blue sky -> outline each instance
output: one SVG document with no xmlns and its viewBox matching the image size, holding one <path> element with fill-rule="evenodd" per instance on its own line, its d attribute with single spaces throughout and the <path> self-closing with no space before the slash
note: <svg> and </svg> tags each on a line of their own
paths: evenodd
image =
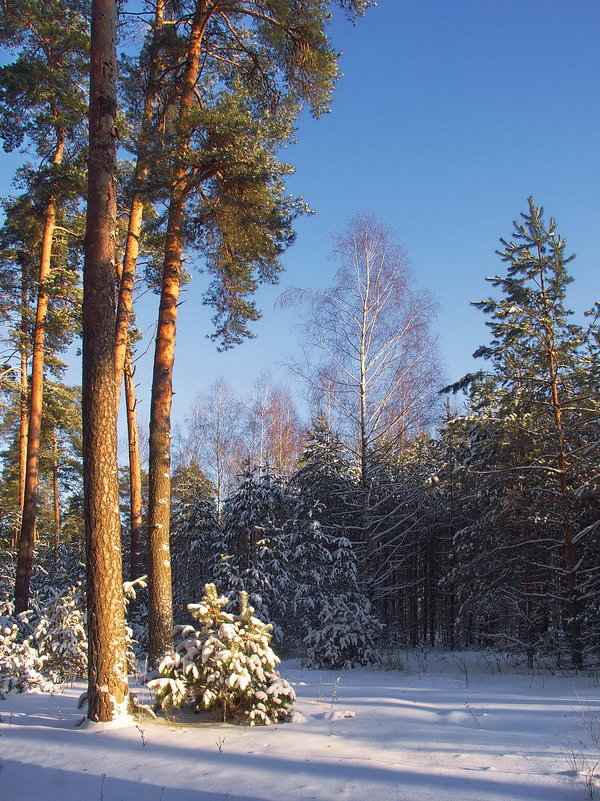
<svg viewBox="0 0 600 801">
<path fill-rule="evenodd" d="M 599 54 L 600 4 L 595 0 L 382 0 L 354 27 L 336 13 L 330 32 L 335 48 L 342 51 L 343 76 L 336 91 L 331 113 L 316 121 L 304 115 L 298 124 L 297 143 L 288 148 L 284 157 L 297 168 L 288 185 L 291 193 L 303 195 L 316 214 L 296 222 L 297 241 L 282 259 L 285 269 L 279 287 L 261 289 L 257 300 L 265 316 L 255 327 L 257 338 L 221 355 L 208 339 L 211 312 L 199 303 L 205 277 L 195 274 L 181 305 L 175 373 L 174 419 L 181 422 L 195 397 L 222 374 L 242 396 L 250 390 L 261 369 L 270 369 L 275 379 L 294 384 L 280 362 L 297 347 L 299 333 L 294 328 L 294 311 L 272 308 L 282 289 L 291 286 L 326 286 L 335 268 L 329 257 L 332 231 L 343 231 L 355 212 L 368 211 L 394 230 L 408 253 L 418 285 L 431 291 L 441 306 L 435 325 L 448 381 L 457 379 L 475 366 L 470 353 L 489 340 L 482 314 L 468 305 L 490 293 L 484 278 L 502 269 L 495 251 L 500 236 L 508 237 L 530 194 L 555 218 L 577 260 L 571 265 L 575 280 L 569 303 L 580 313 L 600 297 L 600 58 Z M 140 414 L 148 415 L 150 354 L 139 361 Z M 142 322 L 150 325 L 156 314 L 154 297 L 142 311 Z M 4 155 L 7 177 L 13 166 Z"/>
</svg>

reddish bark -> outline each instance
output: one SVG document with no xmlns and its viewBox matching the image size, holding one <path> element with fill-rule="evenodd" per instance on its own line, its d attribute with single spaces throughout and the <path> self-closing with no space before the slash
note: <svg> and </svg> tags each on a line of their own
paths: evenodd
<svg viewBox="0 0 600 801">
<path fill-rule="evenodd" d="M 47 202 L 41 248 L 38 278 L 39 286 L 33 337 L 31 385 L 30 390 L 26 469 L 23 500 L 23 508 L 19 541 L 16 582 L 15 587 L 15 612 L 27 610 L 29 603 L 29 593 L 35 543 L 37 507 L 37 494 L 39 478 L 39 457 L 43 408 L 44 371 L 45 355 L 45 329 L 49 300 L 46 284 L 51 270 L 52 247 L 56 223 L 56 198 L 51 194 Z M 65 145 L 63 131 L 57 131 L 57 142 L 52 161 L 53 166 L 61 164 Z"/>
<path fill-rule="evenodd" d="M 188 173 L 184 157 L 172 184 L 166 239 L 161 294 L 155 348 L 150 419 L 149 463 L 148 544 L 149 608 L 149 664 L 156 664 L 172 646 L 173 620 L 169 534 L 170 516 L 170 417 L 172 401 L 176 327 L 183 247 L 183 230 L 185 207 L 189 189 L 187 183 Z M 200 57 L 205 29 L 211 14 L 205 11 L 202 3 L 198 3 L 192 20 L 178 116 L 178 144 L 182 158 L 189 148 L 189 131 L 187 125 L 187 117 L 196 100 L 195 88 L 200 70 Z"/>
<path fill-rule="evenodd" d="M 87 220 L 85 250 L 83 314 L 83 416 L 84 506 L 87 558 L 88 650 L 88 718 L 97 721 L 109 721 L 124 710 L 128 692 L 127 681 L 117 461 L 117 393 L 114 356 L 115 319 L 115 281 L 116 183 L 117 166 L 116 149 L 116 40 L 117 0 L 93 0 L 92 7 Z"/>
</svg>

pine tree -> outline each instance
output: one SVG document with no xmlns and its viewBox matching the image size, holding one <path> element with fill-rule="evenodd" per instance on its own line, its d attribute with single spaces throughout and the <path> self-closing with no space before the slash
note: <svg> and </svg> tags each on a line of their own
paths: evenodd
<svg viewBox="0 0 600 801">
<path fill-rule="evenodd" d="M 584 380 L 586 331 L 570 321 L 571 314 L 565 306 L 566 290 L 572 280 L 566 269 L 574 257 L 565 255 L 565 240 L 557 234 L 555 221 L 545 222 L 543 210 L 530 197 L 528 209 L 514 225 L 513 240 L 502 240 L 498 254 L 507 266 L 506 274 L 488 280 L 502 293 L 499 299 L 491 297 L 475 305 L 488 315 L 493 338 L 490 345 L 479 348 L 475 355 L 489 360 L 491 370 L 468 378 L 470 388 L 472 461 L 489 476 L 483 484 L 482 510 L 475 524 L 457 534 L 460 559 L 468 562 L 472 575 L 467 596 L 472 600 L 480 595 L 471 611 L 480 615 L 484 630 L 513 646 L 526 652 L 530 661 L 539 654 L 550 653 L 560 662 L 562 645 L 565 640 L 571 665 L 579 669 L 584 664 L 583 608 L 597 592 L 591 588 L 598 575 L 589 561 L 595 551 L 591 534 L 582 534 L 593 517 L 594 459 L 598 458 L 592 431 L 599 390 Z"/>
<path fill-rule="evenodd" d="M 42 417 L 46 329 L 56 229 L 59 224 L 65 193 L 72 193 L 74 184 L 81 190 L 81 166 L 64 159 L 69 147 L 79 156 L 81 142 L 79 138 L 85 115 L 85 95 L 80 87 L 85 77 L 89 41 L 86 20 L 79 0 L 52 0 L 50 4 L 32 0 L 21 0 L 16 6 L 6 5 L 0 18 L 0 37 L 5 45 L 19 52 L 16 60 L 0 69 L 0 131 L 7 151 L 26 143 L 40 159 L 40 167 L 26 171 L 29 191 L 35 191 L 40 200 L 39 214 L 43 225 L 38 261 L 38 281 L 37 304 L 33 334 L 26 472 L 15 597 L 18 610 L 27 609 L 35 538 L 36 502 L 38 483 L 38 466 Z M 61 25 L 56 26 L 55 19 L 61 19 Z"/>
<path fill-rule="evenodd" d="M 170 415 L 177 315 L 183 253 L 187 238 L 201 255 L 212 278 L 204 298 L 215 311 L 214 338 L 224 349 L 243 341 L 250 333 L 249 324 L 260 316 L 251 298 L 259 283 L 274 283 L 280 270 L 279 257 L 293 239 L 292 220 L 307 209 L 302 202 L 284 194 L 284 177 L 291 169 L 276 158 L 281 146 L 291 138 L 293 122 L 304 103 L 317 115 L 326 110 L 338 71 L 336 56 L 325 34 L 329 5 L 316 0 L 299 4 L 288 0 L 259 7 L 243 0 L 231 15 L 217 2 L 194 2 L 187 9 L 185 38 L 175 96 L 160 122 L 168 123 L 167 149 L 161 162 L 166 165 L 165 187 L 168 200 L 161 292 L 155 349 L 150 420 L 150 466 L 149 519 L 151 658 L 154 662 L 168 646 L 171 626 L 169 595 L 169 560 L 164 558 L 168 547 L 170 450 Z M 343 2 L 350 13 L 362 13 L 368 2 Z"/>
<path fill-rule="evenodd" d="M 116 50 L 117 7 L 114 0 L 93 0 L 91 34 L 88 181 L 83 313 L 83 423 L 84 491 L 87 565 L 88 653 L 88 718 L 97 721 L 110 721 L 126 710 L 128 693 L 119 509 L 117 450 L 117 394 L 114 358 L 115 304 L 116 175 L 117 171 L 116 142 L 117 105 L 116 100 Z"/>
</svg>

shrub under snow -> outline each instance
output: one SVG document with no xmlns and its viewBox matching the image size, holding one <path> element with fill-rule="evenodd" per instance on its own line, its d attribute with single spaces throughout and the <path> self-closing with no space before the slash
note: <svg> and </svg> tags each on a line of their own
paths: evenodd
<svg viewBox="0 0 600 801">
<path fill-rule="evenodd" d="M 307 667 L 321 669 L 345 669 L 378 663 L 376 641 L 383 627 L 372 613 L 369 602 L 359 594 L 341 594 L 332 597 L 320 612 L 318 626 L 310 632 L 304 641 L 307 650 L 305 662 Z"/>
<path fill-rule="evenodd" d="M 45 668 L 54 682 L 71 681 L 76 678 L 85 676 L 87 672 L 87 640 L 85 602 L 85 591 L 80 581 L 76 585 L 68 587 L 44 607 L 34 634 L 41 657 L 45 659 Z"/>
<path fill-rule="evenodd" d="M 294 689 L 275 670 L 280 661 L 270 647 L 271 627 L 254 617 L 245 592 L 240 592 L 240 614 L 231 614 L 224 611 L 230 599 L 218 595 L 215 584 L 207 584 L 200 604 L 190 604 L 188 608 L 193 617 L 200 622 L 201 628 L 197 631 L 191 626 L 177 626 L 175 652 L 164 658 L 159 667 L 160 677 L 149 682 L 149 687 L 155 692 L 158 704 L 166 710 L 191 702 L 195 709 L 218 710 L 221 720 L 234 718 L 250 725 L 268 725 L 287 718 L 295 699 Z"/>
<path fill-rule="evenodd" d="M 4 698 L 7 692 L 49 691 L 53 686 L 41 673 L 47 657 L 42 656 L 34 646 L 31 637 L 22 638 L 19 628 L 19 620 L 10 616 L 0 616 L 0 698 Z"/>
</svg>

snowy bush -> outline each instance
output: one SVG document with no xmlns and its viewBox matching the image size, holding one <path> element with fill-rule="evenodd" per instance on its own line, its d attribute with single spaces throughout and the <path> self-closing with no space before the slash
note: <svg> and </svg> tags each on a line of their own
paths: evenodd
<svg viewBox="0 0 600 801">
<path fill-rule="evenodd" d="M 369 602 L 360 594 L 340 594 L 331 598 L 329 603 L 320 611 L 318 627 L 312 630 L 304 641 L 307 649 L 305 662 L 307 667 L 322 669 L 349 669 L 357 666 L 376 664 L 378 660 L 376 641 L 383 627 L 372 613 Z"/>
<path fill-rule="evenodd" d="M 41 673 L 47 657 L 42 656 L 34 646 L 31 637 L 23 638 L 20 632 L 20 625 L 21 621 L 14 617 L 6 616 L 0 616 L 0 698 L 4 698 L 7 692 L 15 692 L 19 693 L 38 690 L 49 691 L 53 686 Z"/>
<path fill-rule="evenodd" d="M 54 597 L 41 612 L 39 621 L 34 633 L 40 655 L 45 661 L 45 668 L 54 682 L 65 682 L 87 675 L 87 635 L 86 628 L 85 595 L 83 585 L 79 582 Z"/>
<path fill-rule="evenodd" d="M 224 611 L 230 600 L 225 596 L 219 596 L 214 584 L 207 584 L 201 603 L 188 605 L 189 613 L 202 624 L 199 631 L 190 626 L 178 626 L 175 630 L 176 641 L 175 652 L 164 659 L 159 667 L 160 677 L 149 682 L 149 687 L 156 695 L 158 704 L 167 710 L 191 701 L 195 709 L 218 710 L 221 720 L 234 718 L 250 725 L 268 725 L 285 719 L 295 699 L 294 689 L 275 671 L 279 659 L 270 647 L 271 627 L 254 617 L 245 592 L 240 592 L 240 614 L 231 614 Z"/>
<path fill-rule="evenodd" d="M 88 647 L 85 591 L 81 581 L 55 593 L 52 598 L 41 611 L 33 636 L 40 655 L 44 661 L 44 671 L 54 683 L 66 682 L 86 676 Z M 132 629 L 127 625 L 126 632 L 127 654 L 129 672 L 134 672 L 136 665 L 136 658 L 133 650 L 134 642 Z M 125 605 L 136 596 L 136 589 L 146 587 L 145 576 L 135 581 L 124 583 Z"/>
</svg>

